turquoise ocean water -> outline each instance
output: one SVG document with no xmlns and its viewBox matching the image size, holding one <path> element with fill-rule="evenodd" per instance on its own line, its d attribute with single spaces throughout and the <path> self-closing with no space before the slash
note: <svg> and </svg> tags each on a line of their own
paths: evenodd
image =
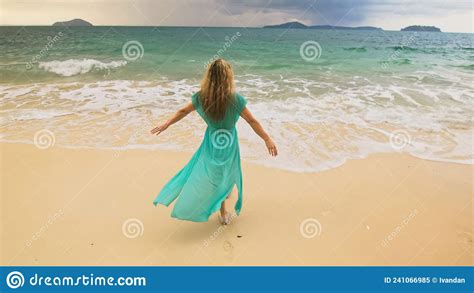
<svg viewBox="0 0 474 293">
<path fill-rule="evenodd" d="M 198 145 L 205 126 L 194 114 L 158 138 L 148 135 L 149 128 L 185 103 L 197 89 L 207 62 L 217 57 L 227 58 L 233 64 L 238 90 L 249 99 L 249 107 L 268 129 L 281 149 L 278 159 L 267 158 L 262 144 L 245 124 L 239 124 L 243 158 L 257 163 L 295 171 L 315 171 L 335 167 L 352 158 L 362 158 L 372 153 L 405 152 L 421 158 L 469 164 L 473 164 L 474 35 L 468 34 L 416 32 L 238 28 L 108 27 L 76 28 L 56 27 L 0 27 L 0 59 L 1 141 L 35 143 L 44 129 L 57 146 L 122 149 L 127 148 L 168 149 L 193 151 Z"/>
</svg>

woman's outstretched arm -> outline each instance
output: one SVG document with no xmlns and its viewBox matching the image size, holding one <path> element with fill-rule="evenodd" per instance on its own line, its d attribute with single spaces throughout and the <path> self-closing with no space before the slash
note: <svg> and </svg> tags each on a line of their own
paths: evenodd
<svg viewBox="0 0 474 293">
<path fill-rule="evenodd" d="M 164 131 L 170 126 L 174 124 L 179 121 L 190 113 L 195 110 L 193 105 L 190 101 L 189 103 L 180 109 L 169 119 L 165 122 L 152 129 L 150 132 L 157 135 Z"/>
<path fill-rule="evenodd" d="M 258 121 L 247 108 L 246 106 L 242 111 L 240 115 L 243 119 L 247 121 L 257 135 L 263 139 L 265 143 L 269 153 L 272 156 L 277 156 L 278 153 L 277 148 L 275 144 L 270 137 L 265 131 L 261 125 Z"/>
</svg>

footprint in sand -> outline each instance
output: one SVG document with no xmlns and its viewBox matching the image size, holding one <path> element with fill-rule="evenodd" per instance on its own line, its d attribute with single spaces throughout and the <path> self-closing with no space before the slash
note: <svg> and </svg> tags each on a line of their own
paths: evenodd
<svg viewBox="0 0 474 293">
<path fill-rule="evenodd" d="M 458 231 L 458 235 L 459 243 L 461 243 L 464 248 L 468 250 L 466 251 L 471 251 L 471 254 L 474 254 L 473 249 L 473 234 L 469 232 L 465 231 Z"/>
<path fill-rule="evenodd" d="M 224 251 L 229 252 L 227 253 L 232 253 L 234 248 L 233 244 L 229 241 L 228 240 L 224 241 L 223 245 Z"/>
<path fill-rule="evenodd" d="M 230 241 L 226 240 L 223 243 L 223 248 L 226 255 L 226 257 L 230 262 L 234 261 L 234 246 Z"/>
<path fill-rule="evenodd" d="M 322 216 L 327 216 L 333 213 L 334 211 L 334 207 L 328 206 L 330 207 L 324 208 L 323 207 L 322 213 L 321 211 Z"/>
<path fill-rule="evenodd" d="M 321 213 L 323 216 L 327 216 L 333 212 L 330 210 L 324 210 L 326 211 L 322 211 Z"/>
</svg>

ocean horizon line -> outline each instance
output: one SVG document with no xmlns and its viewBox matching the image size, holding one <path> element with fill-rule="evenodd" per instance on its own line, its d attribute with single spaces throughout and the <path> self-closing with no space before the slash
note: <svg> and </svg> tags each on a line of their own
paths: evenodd
<svg viewBox="0 0 474 293">
<path fill-rule="evenodd" d="M 190 26 L 168 25 L 155 25 L 157 26 L 149 25 L 95 25 L 91 26 L 70 26 L 67 28 L 83 28 L 106 27 L 115 27 L 138 28 L 198 28 L 233 29 L 231 28 L 238 29 L 240 28 L 245 29 L 254 29 L 287 30 L 293 29 L 298 30 L 304 29 L 313 30 L 351 30 L 350 28 L 360 27 L 364 27 L 369 25 L 363 25 L 351 27 L 348 29 L 339 28 L 337 29 L 331 28 L 325 29 L 327 28 L 279 28 L 275 27 L 255 26 Z M 57 27 L 59 26 L 47 25 L 6 25 L 2 24 L 0 27 Z M 446 31 L 436 32 L 441 33 L 466 34 L 473 34 L 473 32 L 462 32 Z M 402 32 L 401 29 L 397 30 L 387 29 L 379 27 L 381 31 L 388 32 Z M 433 32 L 427 31 L 417 31 L 417 33 L 431 33 Z M 326 25 L 328 26 L 332 26 L 336 27 L 336 25 Z"/>
</svg>

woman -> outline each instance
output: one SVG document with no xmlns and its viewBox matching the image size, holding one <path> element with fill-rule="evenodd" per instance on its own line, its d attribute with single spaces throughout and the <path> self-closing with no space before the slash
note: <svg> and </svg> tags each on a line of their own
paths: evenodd
<svg viewBox="0 0 474 293">
<path fill-rule="evenodd" d="M 244 97 L 235 92 L 234 75 L 230 64 L 222 59 L 216 59 L 208 68 L 201 83 L 201 90 L 192 96 L 192 101 L 178 111 L 167 121 L 151 130 L 152 134 L 158 135 L 193 111 L 196 110 L 206 123 L 207 127 L 202 143 L 186 166 L 175 175 L 164 187 L 154 201 L 155 205 L 162 204 L 167 206 L 178 197 L 171 216 L 179 219 L 200 222 L 207 221 L 210 215 L 220 209 L 219 221 L 225 225 L 230 224 L 231 218 L 225 207 L 225 201 L 236 185 L 238 192 L 238 199 L 234 209 L 239 216 L 242 204 L 242 177 L 239 146 L 235 125 L 240 116 L 246 120 L 252 128 L 264 141 L 271 156 L 277 156 L 277 149 L 273 141 L 246 107 L 247 102 Z"/>
</svg>

